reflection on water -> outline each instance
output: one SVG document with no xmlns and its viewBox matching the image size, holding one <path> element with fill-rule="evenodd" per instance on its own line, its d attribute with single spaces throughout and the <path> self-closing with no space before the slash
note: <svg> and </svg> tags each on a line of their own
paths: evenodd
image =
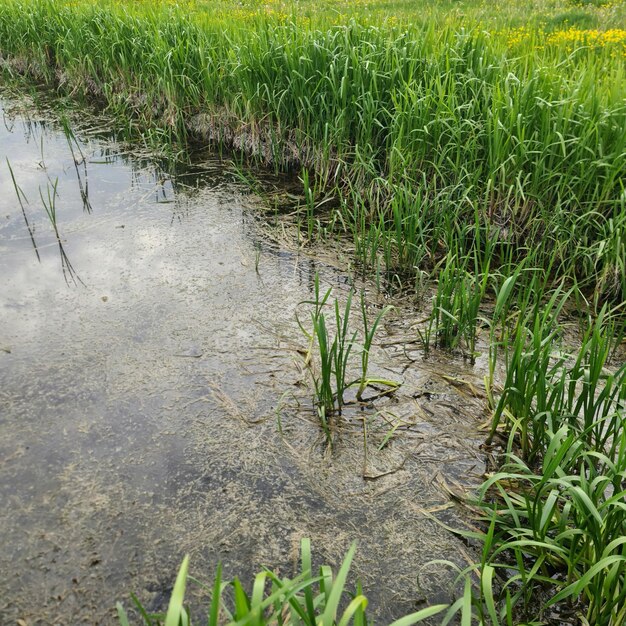
<svg viewBox="0 0 626 626">
<path fill-rule="evenodd" d="M 88 122 L 47 122 L 48 114 L 9 113 L 18 103 L 5 101 L 0 137 L 0 540 L 0 623 L 114 624 L 114 602 L 134 590 L 152 610 L 162 609 L 183 554 L 191 553 L 193 574 L 208 581 L 220 559 L 228 576 L 247 576 L 267 564 L 291 573 L 300 537 L 310 536 L 318 558 L 336 564 L 355 538 L 360 542 L 354 566 L 377 615 L 383 621 L 410 611 L 425 598 L 445 598 L 447 578 L 439 568 L 416 581 L 425 561 L 445 557 L 466 565 L 467 549 L 427 514 L 444 509 L 450 521 L 455 515 L 439 483 L 471 482 L 483 467 L 475 449 L 474 424 L 483 404 L 433 369 L 421 369 L 419 358 L 388 336 L 390 349 L 372 351 L 373 375 L 398 378 L 404 384 L 398 394 L 344 416 L 340 438 L 332 455 L 325 453 L 322 434 L 313 419 L 306 377 L 299 366 L 297 350 L 304 342 L 293 315 L 299 302 L 310 298 L 317 269 L 324 284 L 345 295 L 348 276 L 268 244 L 220 163 L 200 159 L 191 166 L 135 157 Z M 478 377 L 453 360 L 441 366 L 446 376 Z M 400 316 L 387 325 L 387 333 L 406 334 Z"/>
<path fill-rule="evenodd" d="M 87 159 L 83 153 L 80 143 L 76 138 L 66 117 L 62 118 L 62 129 L 68 143 L 75 169 L 78 187 L 83 205 L 83 210 L 89 213 L 93 212 L 89 199 L 89 190 L 87 166 Z M 77 158 L 76 150 L 78 153 L 79 158 Z M 78 167 L 82 166 L 82 171 Z"/>
<path fill-rule="evenodd" d="M 14 174 L 7 156 L 7 165 L 15 191 L 17 200 L 20 206 L 23 218 L 38 261 L 41 262 L 41 258 L 37 246 L 34 235 L 34 231 L 28 219 L 25 207 L 23 202 L 28 202 L 22 190 L 17 184 Z"/>
</svg>

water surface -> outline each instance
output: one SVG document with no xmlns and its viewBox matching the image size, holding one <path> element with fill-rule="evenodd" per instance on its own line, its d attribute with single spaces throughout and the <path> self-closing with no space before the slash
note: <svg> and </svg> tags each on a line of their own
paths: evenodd
<svg viewBox="0 0 626 626">
<path fill-rule="evenodd" d="M 476 482 L 482 469 L 476 430 L 484 402 L 465 383 L 450 384 L 450 376 L 479 386 L 478 377 L 456 360 L 425 362 L 414 344 L 405 345 L 408 310 L 389 315 L 373 357 L 373 371 L 404 383 L 397 394 L 347 412 L 337 430 L 335 448 L 329 452 L 311 409 L 310 385 L 298 351 L 307 344 L 294 319 L 300 301 L 311 298 L 315 273 L 343 299 L 348 292 L 349 274 L 272 243 L 254 217 L 259 213 L 219 161 L 199 157 L 191 167 L 140 156 L 101 132 L 102 121 L 73 116 L 70 135 L 53 112 L 5 96 L 0 134 L 0 503 L 0 624 L 115 624 L 114 604 L 133 590 L 152 611 L 164 608 L 181 558 L 189 552 L 195 577 L 210 581 L 216 564 L 222 560 L 226 575 L 248 578 L 264 564 L 293 574 L 300 537 L 310 536 L 317 561 L 337 565 L 353 540 L 360 542 L 352 573 L 362 581 L 375 617 L 384 622 L 446 596 L 448 576 L 438 567 L 419 573 L 430 558 L 449 558 L 464 566 L 470 557 L 467 546 L 432 520 L 429 511 L 451 522 L 456 514 L 443 487 Z M 382 451 L 377 449 L 394 425 L 398 428 Z M 372 310 L 381 303 L 370 289 Z M 22 194 L 15 189 L 7 158 Z"/>
</svg>

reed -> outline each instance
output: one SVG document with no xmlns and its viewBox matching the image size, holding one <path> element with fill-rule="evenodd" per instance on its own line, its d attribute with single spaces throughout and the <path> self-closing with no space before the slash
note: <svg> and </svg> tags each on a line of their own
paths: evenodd
<svg viewBox="0 0 626 626">
<path fill-rule="evenodd" d="M 548 446 L 547 439 L 549 432 L 557 432 L 564 423 L 579 433 L 591 449 L 610 456 L 618 444 L 623 425 L 626 390 L 626 364 L 610 370 L 609 361 L 615 345 L 614 321 L 610 319 L 605 305 L 595 320 L 590 320 L 577 353 L 569 355 L 561 346 L 560 337 L 562 330 L 558 322 L 559 315 L 568 299 L 569 293 L 557 288 L 547 303 L 537 302 L 528 313 L 519 315 L 511 333 L 505 333 L 503 342 L 511 347 L 504 352 L 506 376 L 502 392 L 494 411 L 490 440 L 499 426 L 519 429 L 521 454 L 532 463 L 541 457 Z"/>
<path fill-rule="evenodd" d="M 38 261 L 41 262 L 41 259 L 35 237 L 35 230 L 34 225 L 31 224 L 28 218 L 25 206 L 28 204 L 28 200 L 23 191 L 16 181 L 13 169 L 8 158 L 6 161 L 15 192 L 30 239 Z"/>
<path fill-rule="evenodd" d="M 624 607 L 626 572 L 626 557 L 624 551 L 624 527 L 622 478 L 626 460 L 623 431 L 611 457 L 590 448 L 584 436 L 566 424 L 547 434 L 547 447 L 539 467 L 534 469 L 510 451 L 503 467 L 482 486 L 477 504 L 488 514 L 490 530 L 484 537 L 488 564 L 498 572 L 501 615 L 515 615 L 517 621 L 531 618 L 546 619 L 538 611 L 548 612 L 557 604 L 562 612 L 575 612 L 589 624 L 622 624 L 626 618 Z M 542 587 L 548 598 L 542 610 L 537 604 L 536 593 Z"/>
<path fill-rule="evenodd" d="M 373 378 L 368 375 L 370 353 L 378 326 L 390 307 L 383 308 L 372 322 L 369 318 L 363 292 L 360 299 L 361 329 L 352 329 L 350 319 L 352 311 L 353 291 L 349 292 L 345 303 L 342 307 L 337 299 L 329 302 L 332 292 L 332 287 L 322 293 L 318 274 L 316 273 L 314 283 L 314 296 L 312 300 L 302 301 L 299 306 L 306 305 L 310 307 L 311 326 L 307 328 L 296 314 L 297 323 L 309 342 L 308 347 L 304 354 L 304 361 L 313 382 L 317 412 L 328 442 L 332 443 L 331 417 L 341 415 L 344 404 L 344 397 L 347 390 L 357 386 L 356 397 L 359 402 L 363 400 L 363 394 L 367 387 L 378 385 L 392 390 L 400 386 L 395 381 L 379 378 Z M 353 351 L 359 354 L 360 368 L 360 375 L 352 379 L 352 372 L 357 369 L 351 362 L 350 357 Z M 331 326 L 327 323 L 325 308 L 330 305 L 333 311 Z"/>
</svg>

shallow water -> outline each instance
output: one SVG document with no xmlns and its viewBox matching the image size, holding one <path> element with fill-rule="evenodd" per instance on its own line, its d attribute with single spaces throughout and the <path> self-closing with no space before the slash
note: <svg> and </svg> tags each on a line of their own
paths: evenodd
<svg viewBox="0 0 626 626">
<path fill-rule="evenodd" d="M 218 560 L 223 562 L 226 576 L 240 575 L 245 581 L 264 564 L 293 574 L 300 537 L 311 537 L 316 561 L 337 565 L 353 540 L 360 542 L 352 573 L 361 579 L 374 616 L 382 622 L 446 597 L 449 575 L 439 567 L 421 571 L 428 559 L 447 558 L 464 565 L 471 556 L 467 546 L 431 519 L 429 510 L 454 523 L 457 515 L 443 486 L 476 484 L 482 470 L 477 428 L 484 400 L 465 383 L 451 385 L 449 376 L 480 386 L 479 377 L 457 360 L 425 362 L 414 344 L 403 345 L 410 310 L 402 309 L 388 317 L 372 355 L 372 371 L 404 383 L 398 392 L 363 407 L 349 409 L 335 431 L 335 446 L 330 452 L 313 417 L 310 387 L 298 350 L 307 346 L 294 318 L 302 300 L 311 298 L 315 273 L 342 298 L 348 292 L 349 274 L 271 243 L 255 218 L 257 211 L 218 161 L 197 158 L 192 168 L 136 156 L 98 131 L 95 120 L 73 119 L 75 140 L 63 132 L 54 114 L 5 97 L 0 135 L 0 534 L 0 624 L 115 624 L 114 604 L 133 590 L 152 611 L 164 608 L 182 555 L 190 552 L 193 575 L 209 583 Z M 26 199 L 21 209 L 5 156 Z M 45 209 L 54 197 L 57 234 Z M 382 450 L 377 449 L 394 426 L 398 428 Z"/>
</svg>

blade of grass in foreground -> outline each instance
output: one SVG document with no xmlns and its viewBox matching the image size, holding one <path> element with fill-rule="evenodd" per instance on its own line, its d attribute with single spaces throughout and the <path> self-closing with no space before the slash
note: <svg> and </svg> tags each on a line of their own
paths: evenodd
<svg viewBox="0 0 626 626">
<path fill-rule="evenodd" d="M 187 579 L 189 564 L 189 555 L 186 555 L 184 558 L 176 579 L 174 587 L 166 615 L 165 622 L 165 626 L 178 626 L 181 622 L 185 623 L 188 619 L 187 614 L 183 606 L 184 597 L 186 588 Z"/>
</svg>

